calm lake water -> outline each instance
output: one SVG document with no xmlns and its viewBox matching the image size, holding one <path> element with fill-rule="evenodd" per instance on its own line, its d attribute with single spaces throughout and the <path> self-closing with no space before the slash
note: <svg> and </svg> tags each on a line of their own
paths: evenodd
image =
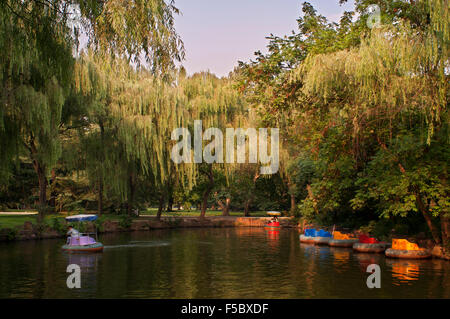
<svg viewBox="0 0 450 319">
<path fill-rule="evenodd" d="M 69 254 L 62 251 L 63 239 L 6 243 L 0 243 L 0 298 L 450 298 L 450 262 L 436 259 L 419 261 L 412 260 L 408 261 L 386 259 L 383 255 L 355 253 L 350 249 L 314 246 L 300 243 L 297 230 L 283 229 L 278 233 L 272 233 L 260 228 L 183 229 L 103 235 L 98 239 L 105 244 L 105 252 L 94 254 Z M 381 289 L 367 289 L 366 281 L 369 274 L 365 272 L 368 265 L 373 263 L 381 265 Z M 66 269 L 69 264 L 78 264 L 81 268 L 81 289 L 69 289 L 66 285 L 67 276 Z"/>
</svg>

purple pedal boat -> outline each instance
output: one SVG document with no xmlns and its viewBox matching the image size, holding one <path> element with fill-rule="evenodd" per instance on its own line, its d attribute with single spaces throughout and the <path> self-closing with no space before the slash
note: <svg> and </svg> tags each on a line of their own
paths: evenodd
<svg viewBox="0 0 450 319">
<path fill-rule="evenodd" d="M 97 241 L 97 233 L 80 233 L 79 236 L 69 236 L 65 245 L 62 246 L 62 249 L 69 252 L 99 252 L 103 250 L 103 244 Z M 97 215 L 76 215 L 74 216 L 66 217 L 66 220 L 70 222 L 79 221 L 77 222 L 86 221 L 92 221 L 97 219 Z M 95 240 L 93 237 L 90 236 L 95 236 Z"/>
</svg>

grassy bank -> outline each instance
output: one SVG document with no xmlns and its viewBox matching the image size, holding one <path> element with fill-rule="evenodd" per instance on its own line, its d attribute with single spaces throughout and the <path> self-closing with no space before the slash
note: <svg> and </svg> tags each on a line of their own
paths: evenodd
<svg viewBox="0 0 450 319">
<path fill-rule="evenodd" d="M 14 228 L 22 225 L 26 222 L 37 223 L 37 215 L 0 215 L 0 229 L 5 228 Z M 199 217 L 201 211 L 197 210 L 186 211 L 182 210 L 171 212 L 164 212 L 161 217 Z M 150 208 L 141 212 L 140 217 L 136 217 L 132 219 L 138 219 L 148 217 L 155 217 L 158 209 Z M 68 215 L 73 215 L 71 214 L 53 214 L 45 216 L 44 223 L 51 224 L 53 219 L 58 218 L 63 218 Z M 102 214 L 102 220 L 119 220 L 122 215 L 110 214 Z M 206 212 L 206 217 L 221 216 L 223 212 L 216 210 L 210 210 Z M 258 212 L 252 212 L 251 217 L 266 217 L 266 212 L 260 211 Z M 230 212 L 230 216 L 238 217 L 242 217 L 244 216 L 243 212 L 236 211 L 234 212 Z M 21 212 L 11 210 L 7 212 Z M 94 212 L 86 212 L 89 213 L 96 213 Z"/>
</svg>

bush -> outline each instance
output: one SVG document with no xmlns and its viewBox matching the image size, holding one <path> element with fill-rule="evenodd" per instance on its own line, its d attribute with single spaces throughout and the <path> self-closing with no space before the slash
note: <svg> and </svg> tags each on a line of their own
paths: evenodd
<svg viewBox="0 0 450 319">
<path fill-rule="evenodd" d="M 120 227 L 124 228 L 125 229 L 129 229 L 131 226 L 132 221 L 132 217 L 128 215 L 122 215 L 120 218 L 119 223 Z"/>
<path fill-rule="evenodd" d="M 54 217 L 52 218 L 51 218 L 49 223 L 51 228 L 56 231 L 60 234 L 62 235 L 66 234 L 67 228 L 67 223 L 66 223 L 64 218 L 60 217 Z"/>
<path fill-rule="evenodd" d="M 38 237 L 41 237 L 42 233 L 49 227 L 45 222 L 38 221 L 36 224 L 36 225 L 35 229 Z"/>
<path fill-rule="evenodd" d="M 168 223 L 170 227 L 175 227 L 179 226 L 180 222 L 181 224 L 181 219 L 179 219 L 174 217 L 170 217 L 166 219 L 167 225 Z"/>
<path fill-rule="evenodd" d="M 7 234 L 7 240 L 11 241 L 16 239 L 18 231 L 16 228 L 12 228 L 11 230 L 10 228 Z"/>
<path fill-rule="evenodd" d="M 100 217 L 96 220 L 93 223 L 96 228 L 98 232 L 102 232 L 104 231 L 104 227 L 103 224 L 106 219 L 106 218 L 102 216 Z"/>
</svg>

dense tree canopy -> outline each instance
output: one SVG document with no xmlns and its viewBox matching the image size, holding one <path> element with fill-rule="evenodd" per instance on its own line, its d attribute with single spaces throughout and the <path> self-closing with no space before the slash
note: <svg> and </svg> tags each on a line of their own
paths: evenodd
<svg viewBox="0 0 450 319">
<path fill-rule="evenodd" d="M 356 1 L 357 18 L 352 20 L 353 12 L 346 12 L 339 23 L 330 23 L 316 12 L 308 2 L 303 5 L 303 17 L 299 19 L 299 32 L 284 38 L 270 36 L 269 54 L 257 54 L 256 61 L 241 64 L 239 71 L 241 77 L 238 87 L 257 110 L 263 123 L 275 123 L 282 128 L 284 147 L 291 162 L 287 167 L 291 180 L 295 182 L 296 197 L 301 201 L 298 207 L 299 214 L 327 223 L 348 222 L 354 227 L 359 215 L 367 218 L 422 215 L 435 241 L 441 241 L 439 216 L 443 222 L 449 212 L 447 172 L 449 155 L 448 114 L 448 4 L 444 1 L 375 1 L 380 7 L 380 24 L 372 29 L 366 24 L 371 14 L 366 10 L 373 1 Z"/>
<path fill-rule="evenodd" d="M 25 185 L 39 185 L 39 208 L 48 205 L 59 210 L 71 210 L 82 207 L 103 212 L 124 210 L 131 214 L 133 208 L 158 206 L 158 218 L 166 206 L 169 212 L 173 205 L 201 207 L 201 217 L 205 216 L 207 207 L 219 207 L 225 216 L 233 209 L 243 210 L 246 216 L 253 210 L 279 209 L 306 220 L 330 226 L 365 227 L 380 236 L 389 236 L 392 231 L 409 234 L 423 232 L 437 243 L 448 244 L 450 208 L 448 179 L 449 143 L 448 113 L 449 33 L 448 1 L 442 0 L 355 0 L 355 12 L 345 12 L 338 23 L 330 22 L 305 1 L 297 30 L 286 36 L 269 35 L 268 53 L 257 52 L 254 61 L 242 62 L 226 79 L 207 72 L 187 76 L 185 70 L 174 65 L 184 57 L 183 45 L 174 29 L 174 15 L 178 13 L 174 3 L 160 0 L 138 1 L 127 7 L 123 1 L 9 1 L 0 2 L 0 84 L 0 179 L 5 182 L 0 194 L 5 207 L 19 201 L 35 207 L 37 202 L 13 193 Z M 220 135 L 212 127 L 225 133 L 227 128 L 280 128 L 280 171 L 272 176 L 261 176 L 259 163 L 236 163 L 195 160 L 194 144 L 213 159 L 227 156 L 220 148 Z M 192 149 L 182 151 L 183 162 L 173 162 L 172 151 L 182 137 L 172 135 L 176 128 L 184 128 Z M 200 132 L 208 138 L 195 141 L 199 120 L 203 122 Z M 31 167 L 39 178 L 29 176 Z M 379 11 L 369 11 L 377 4 Z"/>
<path fill-rule="evenodd" d="M 174 64 L 174 60 L 181 60 L 184 53 L 182 44 L 173 27 L 173 13 L 179 13 L 172 3 L 156 0 L 136 2 L 131 8 L 121 1 L 22 1 L 6 0 L 0 4 L 1 27 L 0 34 L 1 59 L 0 80 L 2 84 L 0 118 L 0 137 L 2 145 L 2 160 L 0 177 L 5 181 L 10 175 L 12 162 L 22 155 L 27 155 L 31 160 L 38 176 L 40 189 L 39 202 L 42 209 L 46 205 L 47 175 L 61 155 L 61 149 L 59 137 L 60 129 L 70 124 L 71 120 L 81 115 L 74 99 L 70 99 L 75 59 L 73 55 L 83 37 L 87 38 L 88 46 L 97 52 L 138 62 L 141 55 L 145 56 L 153 73 L 166 73 Z M 103 94 L 102 88 L 95 83 L 89 93 L 92 100 Z M 73 108 L 64 108 L 65 102 Z"/>
</svg>

